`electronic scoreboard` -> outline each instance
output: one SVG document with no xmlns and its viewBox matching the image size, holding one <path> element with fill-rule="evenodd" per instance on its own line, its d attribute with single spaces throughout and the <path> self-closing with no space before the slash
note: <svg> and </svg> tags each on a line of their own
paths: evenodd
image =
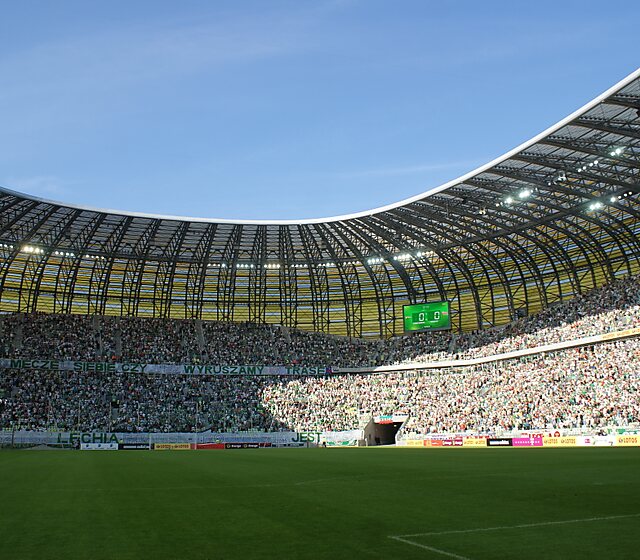
<svg viewBox="0 0 640 560">
<path fill-rule="evenodd" d="M 407 333 L 411 332 L 428 331 L 449 330 L 451 326 L 450 309 L 448 300 L 447 301 L 435 302 L 403 306 L 404 331 Z"/>
</svg>

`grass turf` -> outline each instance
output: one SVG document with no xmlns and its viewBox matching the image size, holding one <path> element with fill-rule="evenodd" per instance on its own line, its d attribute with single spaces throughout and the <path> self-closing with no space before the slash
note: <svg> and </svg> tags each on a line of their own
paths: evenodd
<svg viewBox="0 0 640 560">
<path fill-rule="evenodd" d="M 344 559 L 543 558 L 638 558 L 638 530 L 640 526 L 640 449 L 440 449 L 265 449 L 261 450 L 132 452 L 0 451 L 0 558 L 9 560 L 32 559 L 133 559 L 176 560 L 291 558 L 300 559 Z M 633 515 L 611 519 L 555 524 L 550 522 Z M 420 533 L 407 543 L 389 537 Z M 495 531 L 450 532 L 502 527 Z M 526 523 L 537 526 L 515 528 Z"/>
</svg>

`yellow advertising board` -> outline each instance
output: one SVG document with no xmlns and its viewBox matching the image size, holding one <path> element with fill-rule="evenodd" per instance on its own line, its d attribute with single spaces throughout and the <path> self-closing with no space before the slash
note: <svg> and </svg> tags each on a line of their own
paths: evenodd
<svg viewBox="0 0 640 560">
<path fill-rule="evenodd" d="M 406 446 L 411 447 L 422 447 L 423 445 L 423 440 L 422 440 L 408 439 L 410 440 L 406 440 Z"/>
<path fill-rule="evenodd" d="M 604 334 L 600 336 L 600 340 L 604 341 L 614 339 L 630 336 L 633 336 L 640 333 L 640 327 L 633 327 L 635 328 L 628 329 L 621 331 L 616 331 L 609 333 Z"/>
<path fill-rule="evenodd" d="M 480 437 L 463 437 L 463 447 L 487 447 L 486 438 Z"/>
<path fill-rule="evenodd" d="M 640 447 L 640 435 L 616 435 L 615 446 L 635 446 Z"/>
<path fill-rule="evenodd" d="M 573 436 L 554 437 L 544 436 L 543 439 L 543 447 L 573 447 L 577 445 L 577 437 Z"/>
<path fill-rule="evenodd" d="M 154 450 L 191 450 L 191 444 L 187 443 L 155 443 L 154 446 Z"/>
</svg>

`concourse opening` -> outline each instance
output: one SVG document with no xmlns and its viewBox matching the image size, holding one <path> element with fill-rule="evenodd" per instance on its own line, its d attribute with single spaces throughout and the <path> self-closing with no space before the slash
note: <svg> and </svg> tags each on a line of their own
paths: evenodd
<svg viewBox="0 0 640 560">
<path fill-rule="evenodd" d="M 404 422 L 392 422 L 388 423 L 374 423 L 373 445 L 391 445 L 395 444 L 395 438 L 396 434 Z"/>
</svg>

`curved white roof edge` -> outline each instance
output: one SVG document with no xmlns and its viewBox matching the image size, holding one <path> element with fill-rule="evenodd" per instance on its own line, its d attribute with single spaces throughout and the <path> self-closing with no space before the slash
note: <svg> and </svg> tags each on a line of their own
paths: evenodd
<svg viewBox="0 0 640 560">
<path fill-rule="evenodd" d="M 0 186 L 0 191 L 36 201 L 65 207 L 93 212 L 162 220 L 245 225 L 289 225 L 326 223 L 354 219 L 373 215 L 404 206 L 452 187 L 499 164 L 567 125 L 574 119 L 590 110 L 608 97 L 640 77 L 640 67 L 595 98 L 560 121 L 501 156 L 465 174 L 442 185 L 419 194 L 385 206 L 355 213 L 323 218 L 275 220 L 244 220 L 208 218 L 168 215 L 151 214 L 139 212 L 110 209 L 106 209 L 60 202 L 33 196 Z"/>
</svg>

